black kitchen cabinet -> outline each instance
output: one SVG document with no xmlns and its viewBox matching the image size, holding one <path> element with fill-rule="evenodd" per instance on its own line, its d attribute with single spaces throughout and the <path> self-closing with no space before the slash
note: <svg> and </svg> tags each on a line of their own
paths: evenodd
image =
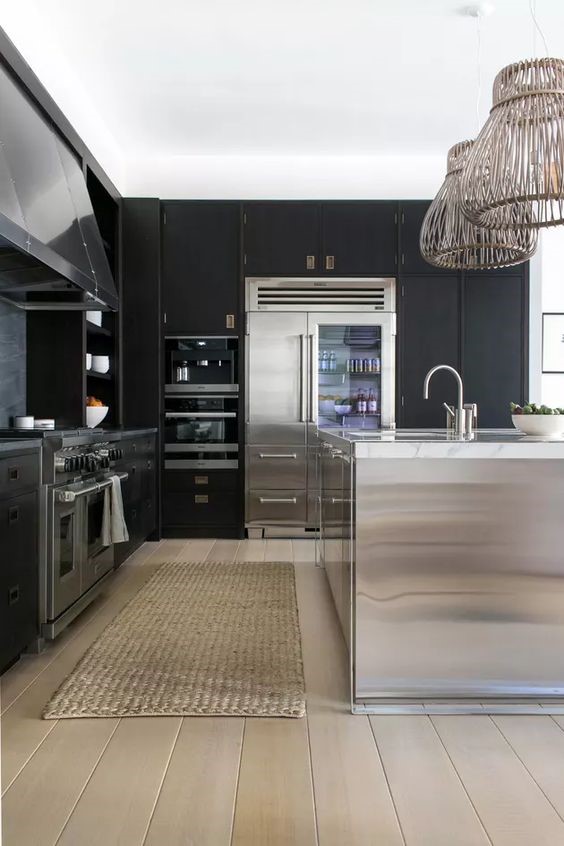
<svg viewBox="0 0 564 846">
<path fill-rule="evenodd" d="M 246 276 L 362 276 L 395 275 L 397 268 L 397 205 L 396 201 L 313 202 L 281 202 L 247 203 L 244 208 L 244 271 Z"/>
<path fill-rule="evenodd" d="M 129 475 L 122 485 L 122 493 L 125 519 L 129 535 L 129 541 L 115 545 L 115 565 L 118 566 L 130 555 L 155 531 L 158 522 L 157 504 L 156 454 L 155 435 L 124 438 L 120 445 L 124 454 L 116 469 Z"/>
<path fill-rule="evenodd" d="M 350 276 L 372 276 L 395 275 L 397 268 L 397 216 L 398 206 L 396 202 L 370 202 L 369 201 L 323 203 L 321 207 L 322 245 L 321 265 L 320 269 L 323 275 Z"/>
<path fill-rule="evenodd" d="M 463 372 L 465 391 L 465 401 L 478 403 L 478 422 L 480 428 L 511 428 L 509 405 L 511 401 L 521 403 L 526 399 L 525 392 L 527 385 L 526 361 L 528 321 L 526 273 L 523 268 L 520 274 L 512 275 L 497 272 L 466 274 L 464 279 Z"/>
<path fill-rule="evenodd" d="M 0 673 L 10 666 L 37 636 L 39 629 L 38 601 L 39 583 L 38 516 L 39 506 L 39 451 L 0 458 Z"/>
<path fill-rule="evenodd" d="M 255 202 L 244 205 L 244 272 L 246 276 L 315 276 L 320 274 L 319 254 L 320 250 L 319 204 L 312 202 Z"/>
<path fill-rule="evenodd" d="M 237 330 L 240 230 L 240 206 L 238 202 L 194 201 L 164 201 L 162 205 L 162 297 L 166 333 L 182 332 L 235 334 Z"/>
<path fill-rule="evenodd" d="M 216 537 L 239 538 L 241 533 L 243 502 L 243 494 L 239 470 L 197 470 L 165 469 L 163 480 L 163 536 L 168 537 Z"/>
<path fill-rule="evenodd" d="M 447 364 L 460 371 L 460 282 L 457 275 L 452 276 L 406 277 L 401 284 L 399 339 L 400 396 L 398 414 L 400 426 L 410 428 L 444 428 L 446 413 L 442 402 L 456 404 L 457 394 L 455 379 L 451 373 L 441 372 L 432 377 L 429 400 L 423 399 L 423 385 L 425 376 L 429 369 L 438 364 Z"/>
<path fill-rule="evenodd" d="M 420 241 L 420 232 L 424 217 L 430 205 L 429 200 L 416 200 L 412 201 L 405 201 L 400 204 L 400 254 L 399 269 L 401 274 L 430 274 L 437 276 L 447 272 L 434 267 L 425 261 L 421 254 L 419 245 Z"/>
</svg>

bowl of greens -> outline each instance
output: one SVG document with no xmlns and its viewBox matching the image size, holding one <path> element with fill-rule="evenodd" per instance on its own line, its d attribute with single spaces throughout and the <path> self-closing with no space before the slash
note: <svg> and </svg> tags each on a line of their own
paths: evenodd
<svg viewBox="0 0 564 846">
<path fill-rule="evenodd" d="M 510 406 L 513 425 L 520 431 L 527 435 L 539 437 L 564 437 L 564 408 L 552 408 L 545 405 L 538 405 L 534 403 L 528 403 L 522 406 L 511 402 Z"/>
</svg>

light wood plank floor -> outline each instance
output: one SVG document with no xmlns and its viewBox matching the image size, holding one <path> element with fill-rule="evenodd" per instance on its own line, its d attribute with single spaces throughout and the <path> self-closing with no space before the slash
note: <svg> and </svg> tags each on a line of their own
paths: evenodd
<svg viewBox="0 0 564 846">
<path fill-rule="evenodd" d="M 145 544 L 118 572 L 108 591 L 39 656 L 27 656 L 2 677 L 2 774 L 4 846 L 284 846 L 521 846 L 564 846 L 564 718 L 540 714 L 532 716 L 351 716 L 347 707 L 346 651 L 323 571 L 315 567 L 312 541 L 216 541 L 212 539 Z M 308 717 L 302 720 L 246 718 L 147 718 L 40 721 L 41 708 L 95 638 L 163 561 L 170 560 L 294 560 L 308 702 Z"/>
</svg>

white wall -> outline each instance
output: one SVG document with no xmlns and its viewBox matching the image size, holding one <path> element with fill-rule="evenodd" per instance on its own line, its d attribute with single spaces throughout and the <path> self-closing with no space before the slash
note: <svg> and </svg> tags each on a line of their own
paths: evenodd
<svg viewBox="0 0 564 846">
<path fill-rule="evenodd" d="M 124 196 L 155 196 L 166 199 L 422 199 L 434 196 L 442 183 L 445 173 L 445 155 L 409 156 L 254 156 L 194 156 L 160 157 L 152 159 L 127 159 Z"/>
<path fill-rule="evenodd" d="M 541 293 L 540 300 L 541 314 L 535 314 L 531 308 L 531 366 L 535 365 L 537 385 L 540 381 L 540 400 L 550 406 L 564 406 L 564 374 L 542 374 L 542 358 L 541 353 L 542 339 L 542 313 L 553 312 L 564 313 L 564 226 L 541 231 L 540 261 Z M 537 357 L 533 358 L 533 344 Z M 535 400 L 532 392 L 530 399 Z"/>
</svg>

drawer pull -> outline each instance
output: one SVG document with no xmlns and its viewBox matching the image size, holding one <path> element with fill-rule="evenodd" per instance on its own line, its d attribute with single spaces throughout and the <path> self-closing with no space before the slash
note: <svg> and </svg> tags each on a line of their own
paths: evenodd
<svg viewBox="0 0 564 846">
<path fill-rule="evenodd" d="M 270 454 L 260 453 L 259 456 L 260 459 L 297 459 L 297 454 L 293 453 L 294 454 Z"/>
<path fill-rule="evenodd" d="M 17 467 L 12 467 L 14 468 L 9 468 L 9 480 L 12 481 L 17 481 L 19 478 L 20 473 L 19 472 L 19 468 Z"/>
<path fill-rule="evenodd" d="M 209 483 L 209 477 L 206 475 L 196 475 L 198 476 L 194 476 L 194 484 L 199 486 L 202 485 L 208 485 Z"/>
<path fill-rule="evenodd" d="M 19 520 L 19 506 L 13 506 L 8 509 L 8 517 L 9 523 L 13 523 Z"/>
<path fill-rule="evenodd" d="M 297 497 L 285 498 L 274 498 L 260 497 L 258 501 L 262 504 L 267 503 L 277 503 L 296 504 L 297 502 Z"/>
<path fill-rule="evenodd" d="M 15 605 L 19 600 L 19 584 L 10 588 L 8 594 L 9 592 L 9 605 Z"/>
<path fill-rule="evenodd" d="M 352 501 L 350 499 L 342 498 L 338 498 L 332 497 L 330 501 L 331 501 L 332 504 L 349 503 Z"/>
<path fill-rule="evenodd" d="M 210 501 L 208 495 L 195 495 L 194 498 L 194 502 L 197 504 L 206 504 Z"/>
</svg>

